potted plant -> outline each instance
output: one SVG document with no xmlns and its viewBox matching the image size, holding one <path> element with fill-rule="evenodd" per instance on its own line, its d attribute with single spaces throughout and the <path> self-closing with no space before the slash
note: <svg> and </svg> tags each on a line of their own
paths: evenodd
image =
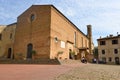
<svg viewBox="0 0 120 80">
<path fill-rule="evenodd" d="M 24 57 L 22 53 L 17 53 L 18 59 L 22 60 Z"/>
<path fill-rule="evenodd" d="M 31 54 L 32 52 L 32 58 L 35 59 L 35 56 L 37 52 L 34 50 L 32 50 Z"/>
<path fill-rule="evenodd" d="M 75 59 L 75 51 L 71 51 L 70 54 L 71 52 L 71 58 L 74 59 Z"/>
<path fill-rule="evenodd" d="M 63 51 L 58 51 L 57 55 L 57 59 L 59 55 L 63 54 Z M 61 58 L 60 57 L 60 59 L 61 59 Z"/>
</svg>

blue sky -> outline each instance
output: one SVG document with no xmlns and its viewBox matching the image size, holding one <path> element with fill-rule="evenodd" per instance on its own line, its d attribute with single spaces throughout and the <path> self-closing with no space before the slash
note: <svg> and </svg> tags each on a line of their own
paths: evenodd
<svg viewBox="0 0 120 80">
<path fill-rule="evenodd" d="M 90 24 L 92 25 L 93 39 L 95 45 L 97 45 L 97 43 L 96 38 L 97 40 L 100 36 L 104 37 L 110 34 L 117 35 L 117 31 L 118 32 L 120 33 L 120 0 L 0 0 L 0 25 L 7 25 L 13 23 L 17 21 L 17 17 L 21 14 L 32 5 L 50 4 L 52 4 L 59 10 L 69 19 L 83 32 L 86 34 L 87 30 L 86 25 Z"/>
</svg>

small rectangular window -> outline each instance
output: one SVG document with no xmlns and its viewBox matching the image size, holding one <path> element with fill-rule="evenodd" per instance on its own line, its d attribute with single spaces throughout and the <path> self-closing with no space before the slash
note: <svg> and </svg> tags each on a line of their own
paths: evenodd
<svg viewBox="0 0 120 80">
<path fill-rule="evenodd" d="M 100 45 L 106 45 L 106 42 L 104 41 L 100 41 Z"/>
<path fill-rule="evenodd" d="M 118 49 L 114 49 L 114 53 L 117 54 L 118 53 Z"/>
<path fill-rule="evenodd" d="M 81 42 L 83 48 L 83 37 L 81 37 Z"/>
<path fill-rule="evenodd" d="M 118 44 L 118 40 L 112 40 L 112 44 Z"/>
<path fill-rule="evenodd" d="M 12 39 L 12 32 L 10 35 L 10 39 Z"/>
<path fill-rule="evenodd" d="M 76 48 L 76 32 L 74 32 L 74 45 Z"/>
<path fill-rule="evenodd" d="M 85 47 L 87 47 L 87 40 L 85 40 Z"/>
<path fill-rule="evenodd" d="M 105 50 L 102 50 L 102 54 L 105 54 Z"/>
</svg>

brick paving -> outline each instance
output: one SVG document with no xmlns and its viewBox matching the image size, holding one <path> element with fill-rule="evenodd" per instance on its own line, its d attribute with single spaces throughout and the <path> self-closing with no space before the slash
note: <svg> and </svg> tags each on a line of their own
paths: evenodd
<svg viewBox="0 0 120 80">
<path fill-rule="evenodd" d="M 54 77 L 59 76 L 59 75 L 64 73 L 78 66 L 80 66 L 80 64 L 76 64 L 75 66 L 75 64 L 69 65 L 71 64 L 57 65 L 41 65 L 37 64 L 39 65 L 31 64 L 0 64 L 0 80 L 54 80 Z"/>
<path fill-rule="evenodd" d="M 53 77 L 57 75 L 55 74 L 58 74 L 62 72 L 63 72 L 64 68 L 62 67 L 59 66 L 61 65 L 10 65 L 12 64 L 2 65 L 1 63 L 0 68 L 0 80 L 53 80 Z M 66 69 L 65 71 L 67 71 Z"/>
<path fill-rule="evenodd" d="M 120 66 L 114 65 L 106 65 L 92 64 L 86 63 L 88 64 L 76 63 L 70 64 L 67 62 L 69 64 L 65 64 L 65 63 L 61 65 L 43 65 L 27 64 L 0 64 L 0 80 L 120 80 Z"/>
</svg>

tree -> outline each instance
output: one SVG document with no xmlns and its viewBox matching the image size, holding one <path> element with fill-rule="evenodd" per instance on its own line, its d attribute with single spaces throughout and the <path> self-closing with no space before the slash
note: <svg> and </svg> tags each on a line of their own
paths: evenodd
<svg viewBox="0 0 120 80">
<path fill-rule="evenodd" d="M 95 47 L 94 50 L 93 54 L 96 59 L 98 59 L 98 47 Z"/>
</svg>

